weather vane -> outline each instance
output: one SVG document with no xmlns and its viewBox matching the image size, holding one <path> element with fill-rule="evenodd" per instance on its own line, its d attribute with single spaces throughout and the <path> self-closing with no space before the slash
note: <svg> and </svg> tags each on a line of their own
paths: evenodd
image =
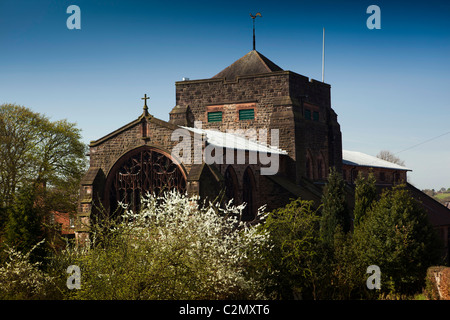
<svg viewBox="0 0 450 320">
<path fill-rule="evenodd" d="M 262 17 L 261 12 L 260 14 L 259 12 L 254 15 L 253 16 L 250 12 L 250 15 L 253 21 L 253 50 L 257 50 L 254 48 L 256 47 L 255 44 L 255 18 L 259 16 L 260 17 Z"/>
</svg>

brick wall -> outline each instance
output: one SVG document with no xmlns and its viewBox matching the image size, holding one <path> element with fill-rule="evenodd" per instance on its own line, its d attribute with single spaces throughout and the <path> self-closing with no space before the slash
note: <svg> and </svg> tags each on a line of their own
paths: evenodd
<svg viewBox="0 0 450 320">
<path fill-rule="evenodd" d="M 366 177 L 368 176 L 369 172 L 373 172 L 376 180 L 376 184 L 389 186 L 396 183 L 407 182 L 407 170 L 399 170 L 384 168 L 374 168 L 370 167 L 347 165 L 343 165 L 343 179 L 349 183 L 354 183 L 358 172 L 360 172 Z"/>
</svg>

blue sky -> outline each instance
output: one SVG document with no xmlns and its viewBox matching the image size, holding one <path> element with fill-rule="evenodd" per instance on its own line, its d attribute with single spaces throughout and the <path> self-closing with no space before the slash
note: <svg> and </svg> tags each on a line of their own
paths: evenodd
<svg viewBox="0 0 450 320">
<path fill-rule="evenodd" d="M 183 78 L 200 79 L 211 77 L 252 49 L 252 23 L 249 13 L 261 12 L 262 16 L 256 20 L 257 50 L 283 68 L 317 80 L 321 80 L 322 28 L 326 28 L 325 81 L 332 85 L 332 105 L 338 115 L 345 149 L 376 155 L 381 150 L 389 150 L 402 159 L 413 171 L 409 174 L 411 182 L 420 189 L 450 187 L 450 133 L 425 143 L 423 142 L 450 131 L 450 2 L 446 1 L 288 1 L 128 1 L 42 0 L 38 1 L 0 0 L 0 103 L 17 103 L 56 120 L 64 118 L 79 125 L 86 143 L 99 138 L 135 119 L 141 114 L 143 93 L 150 95 L 149 108 L 152 115 L 168 121 L 168 114 L 175 104 L 175 82 Z M 81 30 L 68 30 L 66 8 L 73 3 L 81 8 Z M 381 10 L 381 30 L 369 30 L 366 25 L 368 5 L 377 4 Z"/>
</svg>

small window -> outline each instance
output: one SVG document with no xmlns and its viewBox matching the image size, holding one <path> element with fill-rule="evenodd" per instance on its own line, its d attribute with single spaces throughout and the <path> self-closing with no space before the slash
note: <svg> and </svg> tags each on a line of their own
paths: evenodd
<svg viewBox="0 0 450 320">
<path fill-rule="evenodd" d="M 253 120 L 255 117 L 254 109 L 243 109 L 239 110 L 239 120 Z"/>
<path fill-rule="evenodd" d="M 319 121 L 319 112 L 315 111 L 313 113 L 313 121 Z"/>
<path fill-rule="evenodd" d="M 381 182 L 382 180 L 384 182 L 386 179 L 385 172 L 380 172 L 379 177 Z"/>
<path fill-rule="evenodd" d="M 208 112 L 208 122 L 221 122 L 222 120 L 222 112 L 220 111 L 216 112 Z"/>
<path fill-rule="evenodd" d="M 304 113 L 305 119 L 310 120 L 311 120 L 311 110 L 307 109 L 306 108 Z"/>
</svg>

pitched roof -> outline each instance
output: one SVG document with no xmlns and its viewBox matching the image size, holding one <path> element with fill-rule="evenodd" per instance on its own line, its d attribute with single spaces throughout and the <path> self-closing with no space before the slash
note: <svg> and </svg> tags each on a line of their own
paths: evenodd
<svg viewBox="0 0 450 320">
<path fill-rule="evenodd" d="M 450 225 L 450 209 L 445 206 L 426 194 L 415 187 L 408 183 L 406 184 L 407 188 L 415 199 L 421 202 L 423 207 L 427 212 L 430 223 L 434 226 L 441 226 Z"/>
<path fill-rule="evenodd" d="M 207 143 L 218 147 L 256 152 L 261 152 L 274 154 L 287 155 L 287 151 L 281 149 L 276 146 L 269 145 L 261 141 L 252 140 L 245 136 L 239 134 L 235 132 L 223 132 L 215 130 L 208 129 L 204 129 L 180 126 L 180 127 L 188 130 L 195 133 L 204 135 Z"/>
<path fill-rule="evenodd" d="M 273 72 L 278 71 L 284 71 L 282 69 L 263 55 L 256 50 L 252 50 L 244 56 L 236 61 L 232 64 L 211 78 L 225 78 L 228 80 L 234 80 L 237 76 L 241 76 L 257 74 Z"/>
<path fill-rule="evenodd" d="M 356 166 L 377 167 L 400 170 L 413 171 L 406 167 L 390 162 L 381 159 L 370 155 L 359 152 L 354 151 L 342 150 L 343 156 L 343 164 L 351 165 Z"/>
<path fill-rule="evenodd" d="M 161 127 L 165 127 L 172 130 L 176 130 L 179 126 L 174 124 L 157 118 L 149 114 L 144 111 L 144 112 L 140 117 L 133 121 L 121 127 L 101 138 L 90 142 L 89 146 L 92 147 L 96 146 L 106 141 L 139 124 L 145 119 L 145 121 L 149 122 Z"/>
</svg>

